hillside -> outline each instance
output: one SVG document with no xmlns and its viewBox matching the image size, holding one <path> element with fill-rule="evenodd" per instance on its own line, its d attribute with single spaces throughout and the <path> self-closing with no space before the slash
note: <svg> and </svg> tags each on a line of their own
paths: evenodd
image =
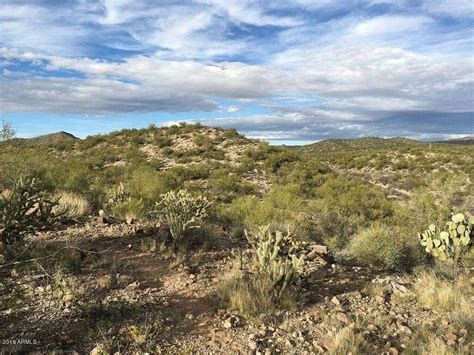
<svg viewBox="0 0 474 355">
<path fill-rule="evenodd" d="M 306 154 L 316 157 L 338 172 L 378 185 L 387 191 L 391 198 L 400 199 L 407 199 L 411 192 L 425 183 L 430 179 L 431 174 L 443 173 L 448 174 L 466 173 L 473 179 L 473 166 L 474 147 L 467 145 L 462 146 L 454 144 L 449 144 L 422 142 L 399 137 L 386 139 L 380 138 L 367 138 L 332 140 L 323 141 L 306 146 L 302 148 Z"/>
<path fill-rule="evenodd" d="M 15 138 L 8 142 L 3 144 L 11 144 L 23 146 L 44 146 L 61 144 L 65 142 L 78 140 L 78 138 L 71 134 L 67 132 L 62 131 L 59 132 L 43 135 L 31 138 Z"/>
<path fill-rule="evenodd" d="M 474 137 L 468 136 L 466 136 L 466 137 L 454 139 L 450 139 L 442 141 L 438 141 L 437 143 L 453 144 L 464 145 L 474 145 Z"/>
<path fill-rule="evenodd" d="M 463 212 L 463 220 L 454 230 L 471 233 L 469 215 L 473 215 L 473 146 L 422 143 L 400 138 L 388 139 L 372 138 L 327 141 L 301 147 L 278 147 L 244 137 L 234 130 L 182 124 L 164 128 L 133 129 L 79 139 L 63 133 L 27 140 L 15 140 L 0 145 L 0 325 L 0 338 L 23 339 L 26 335 L 39 341 L 26 344 L 8 344 L 8 352 L 53 351 L 88 353 L 204 353 L 391 354 L 472 353 L 474 344 L 472 303 L 474 254 L 469 243 L 459 265 L 434 258 L 421 243 L 417 234 L 433 224 L 445 229 L 452 212 Z M 26 203 L 26 224 L 15 222 L 25 217 L 15 212 L 20 200 Z M 189 228 L 179 229 L 185 219 Z"/>
<path fill-rule="evenodd" d="M 387 149 L 395 149 L 403 147 L 414 146 L 421 144 L 421 142 L 401 137 L 392 138 L 364 137 L 365 138 L 345 139 L 333 139 L 325 140 L 305 146 L 308 150 L 316 152 L 353 151 Z"/>
</svg>

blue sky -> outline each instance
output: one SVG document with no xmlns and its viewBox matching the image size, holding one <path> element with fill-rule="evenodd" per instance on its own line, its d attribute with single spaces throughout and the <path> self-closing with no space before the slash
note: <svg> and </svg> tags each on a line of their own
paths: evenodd
<svg viewBox="0 0 474 355">
<path fill-rule="evenodd" d="M 26 137 L 63 130 L 81 137 L 131 127 L 145 127 L 152 123 L 160 126 L 182 121 L 197 121 L 210 125 L 236 128 L 246 135 L 275 142 L 302 143 L 323 139 L 368 136 L 405 136 L 424 140 L 460 137 L 474 134 L 474 61 L 473 4 L 471 0 L 351 0 L 291 0 L 267 1 L 225 0 L 151 1 L 114 0 L 14 1 L 0 0 L 0 112 L 7 121 L 11 121 L 19 136 Z"/>
</svg>

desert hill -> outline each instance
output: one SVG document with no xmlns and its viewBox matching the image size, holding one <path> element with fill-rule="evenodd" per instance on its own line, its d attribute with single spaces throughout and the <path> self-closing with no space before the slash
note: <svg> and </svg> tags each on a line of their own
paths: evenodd
<svg viewBox="0 0 474 355">
<path fill-rule="evenodd" d="M 320 152 L 349 151 L 384 149 L 394 149 L 422 144 L 421 142 L 403 137 L 388 138 L 370 137 L 362 137 L 364 138 L 344 139 L 330 139 L 307 145 L 306 148 L 311 151 Z"/>
<path fill-rule="evenodd" d="M 466 136 L 466 137 L 454 139 L 450 139 L 442 141 L 437 141 L 437 143 L 453 144 L 466 145 L 474 145 L 474 137 L 470 136 Z"/>
</svg>

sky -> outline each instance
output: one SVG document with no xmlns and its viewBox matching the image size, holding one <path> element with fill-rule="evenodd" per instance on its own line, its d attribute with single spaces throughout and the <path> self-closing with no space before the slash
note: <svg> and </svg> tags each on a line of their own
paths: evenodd
<svg viewBox="0 0 474 355">
<path fill-rule="evenodd" d="M 242 134 L 276 143 L 301 144 L 324 139 L 375 136 L 385 137 L 402 136 L 424 140 L 456 138 L 474 134 L 474 2 L 470 0 L 277 0 L 31 0 L 0 0 L 0 115 L 11 123 L 21 138 L 63 130 L 80 137 L 127 128 L 139 128 L 154 124 L 164 126 L 183 121 L 200 122 L 206 125 L 237 128 Z"/>
</svg>

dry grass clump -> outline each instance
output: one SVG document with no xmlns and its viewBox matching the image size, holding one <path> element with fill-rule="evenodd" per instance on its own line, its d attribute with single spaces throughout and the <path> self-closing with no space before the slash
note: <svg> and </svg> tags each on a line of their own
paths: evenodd
<svg viewBox="0 0 474 355">
<path fill-rule="evenodd" d="M 58 200 L 58 205 L 53 208 L 53 213 L 58 214 L 63 214 L 70 218 L 78 218 L 83 217 L 91 213 L 91 207 L 88 201 L 83 197 L 77 194 L 70 192 L 61 192 L 54 197 Z"/>
<path fill-rule="evenodd" d="M 227 301 L 229 308 L 239 311 L 239 313 L 251 316 L 255 316 L 261 313 L 273 313 L 275 309 L 275 306 L 268 294 L 269 286 L 268 282 L 262 278 L 256 278 L 249 275 L 236 275 L 220 284 L 219 293 L 222 298 Z"/>
<path fill-rule="evenodd" d="M 469 280 L 467 275 L 460 274 L 455 280 L 447 280 L 439 277 L 434 272 L 422 271 L 418 274 L 417 280 L 414 285 L 415 291 L 418 297 L 418 301 L 425 307 L 441 312 L 448 312 L 448 316 L 452 319 L 462 319 L 474 321 L 474 312 L 471 299 L 474 295 L 472 280 Z"/>
<path fill-rule="evenodd" d="M 364 354 L 369 354 L 368 344 L 365 340 L 361 335 L 354 332 L 353 329 L 347 327 L 340 330 L 334 337 L 328 347 L 329 353 L 333 355 Z"/>
<path fill-rule="evenodd" d="M 295 309 L 297 296 L 292 290 L 288 290 L 277 298 L 272 296 L 274 292 L 271 284 L 268 279 L 260 275 L 243 274 L 239 272 L 233 272 L 228 279 L 221 283 L 218 292 L 219 296 L 226 302 L 228 307 L 239 312 L 239 313 L 252 319 L 262 314 L 273 314 L 278 310 L 287 309 Z"/>
<path fill-rule="evenodd" d="M 414 286 L 418 297 L 418 301 L 425 307 L 437 310 L 438 311 L 449 311 L 457 310 L 468 313 L 472 311 L 472 307 L 469 293 L 473 293 L 471 282 L 467 279 L 465 275 L 459 275 L 457 279 L 453 281 L 444 280 L 432 272 L 422 271 L 418 276 Z"/>
<path fill-rule="evenodd" d="M 469 343 L 448 345 L 445 340 L 442 339 L 445 334 L 437 334 L 438 327 L 422 325 L 415 333 L 412 339 L 406 343 L 405 351 L 407 354 L 426 355 L 430 355 L 434 354 L 441 355 L 465 355 L 472 354 Z"/>
</svg>

